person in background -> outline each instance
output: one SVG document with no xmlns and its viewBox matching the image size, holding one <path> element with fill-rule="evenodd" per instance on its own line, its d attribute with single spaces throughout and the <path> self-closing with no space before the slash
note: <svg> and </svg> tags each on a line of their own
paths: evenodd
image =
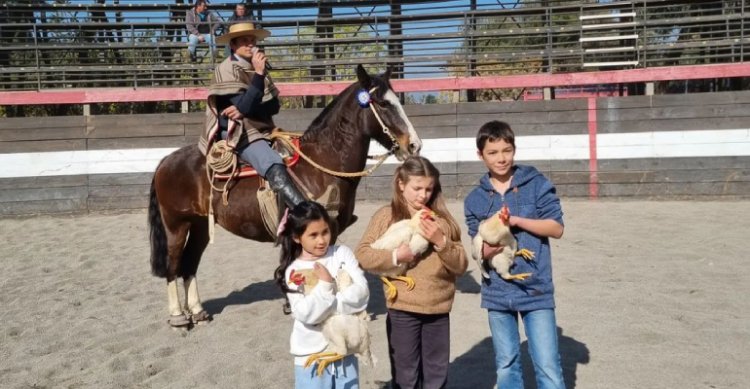
<svg viewBox="0 0 750 389">
<path fill-rule="evenodd" d="M 229 26 L 236 23 L 245 22 L 252 22 L 252 15 L 247 13 L 247 5 L 243 3 L 239 3 L 235 5 L 235 9 L 232 15 L 228 20 L 226 24 L 225 31 L 228 31 Z M 225 47 L 225 57 L 229 57 L 231 54 L 231 48 L 228 44 Z"/>
<path fill-rule="evenodd" d="M 240 22 L 248 22 L 252 21 L 252 15 L 248 14 L 246 5 L 243 3 L 239 3 L 235 6 L 235 10 L 228 20 L 228 25 Z"/>
<path fill-rule="evenodd" d="M 211 55 L 215 57 L 215 48 L 214 35 L 218 27 L 221 26 L 221 20 L 216 14 L 208 10 L 208 0 L 196 0 L 194 7 L 186 11 L 186 28 L 189 34 L 188 39 L 188 48 L 191 62 L 197 61 L 197 47 L 199 43 L 204 43 L 208 44 Z"/>
</svg>

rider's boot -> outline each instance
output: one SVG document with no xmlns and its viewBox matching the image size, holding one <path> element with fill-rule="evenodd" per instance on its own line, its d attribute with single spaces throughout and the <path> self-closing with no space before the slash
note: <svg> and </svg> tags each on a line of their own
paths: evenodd
<svg viewBox="0 0 750 389">
<path fill-rule="evenodd" d="M 274 192 L 281 193 L 283 199 L 287 206 L 291 208 L 304 201 L 307 200 L 297 188 L 288 173 L 285 166 L 281 164 L 273 164 L 266 172 L 265 178 Z"/>
</svg>

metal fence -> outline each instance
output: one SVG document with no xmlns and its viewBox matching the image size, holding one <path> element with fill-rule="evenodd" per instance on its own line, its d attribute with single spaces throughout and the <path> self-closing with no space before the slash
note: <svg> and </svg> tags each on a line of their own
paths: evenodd
<svg viewBox="0 0 750 389">
<path fill-rule="evenodd" d="M 750 7 L 744 1 L 567 1 L 487 1 L 361 0 L 357 1 L 285 1 L 248 3 L 249 12 L 274 34 L 264 44 L 273 64 L 275 80 L 312 82 L 351 79 L 356 63 L 383 70 L 387 64 L 399 78 L 416 78 L 571 72 L 735 62 L 746 61 L 745 47 L 750 39 L 745 32 Z M 72 4 L 37 0 L 29 1 L 7 1 L 0 8 L 0 90 L 35 90 L 76 87 L 139 87 L 204 85 L 215 63 L 226 56 L 224 47 L 218 47 L 218 57 L 211 57 L 206 46 L 199 48 L 200 62 L 189 62 L 184 16 L 191 6 L 157 1 L 124 1 L 108 5 L 105 0 L 76 1 Z M 210 9 L 227 19 L 234 4 L 213 2 Z"/>
</svg>

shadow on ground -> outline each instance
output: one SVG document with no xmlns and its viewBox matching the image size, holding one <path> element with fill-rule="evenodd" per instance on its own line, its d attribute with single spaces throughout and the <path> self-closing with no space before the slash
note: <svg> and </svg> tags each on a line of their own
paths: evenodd
<svg viewBox="0 0 750 389">
<path fill-rule="evenodd" d="M 567 389 L 572 389 L 576 387 L 577 371 L 578 364 L 588 364 L 590 359 L 589 355 L 589 351 L 585 343 L 583 343 L 573 338 L 569 337 L 563 335 L 563 329 L 557 326 L 559 348 L 564 381 Z M 523 369 L 523 373 L 525 389 L 533 389 L 537 387 L 531 359 L 528 350 L 528 342 L 524 341 L 521 346 Z"/>
<path fill-rule="evenodd" d="M 225 297 L 207 300 L 202 303 L 204 308 L 209 314 L 213 315 L 221 313 L 227 306 L 234 305 L 245 305 L 267 300 L 279 300 L 283 305 L 283 297 L 278 287 L 272 279 L 264 281 L 253 283 L 238 291 L 233 291 Z"/>
</svg>

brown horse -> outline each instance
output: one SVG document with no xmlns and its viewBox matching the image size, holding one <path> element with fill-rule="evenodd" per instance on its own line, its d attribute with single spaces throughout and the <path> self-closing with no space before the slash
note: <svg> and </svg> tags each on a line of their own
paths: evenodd
<svg viewBox="0 0 750 389">
<path fill-rule="evenodd" d="M 201 257 L 209 241 L 209 184 L 205 169 L 206 158 L 200 153 L 197 146 L 186 146 L 165 157 L 155 171 L 150 192 L 149 214 L 152 274 L 166 279 L 169 304 L 170 325 L 178 327 L 210 319 L 202 307 L 197 287 L 196 274 Z M 411 155 L 420 153 L 421 141 L 413 128 L 389 82 L 389 71 L 380 76 L 370 76 L 360 64 L 357 68 L 357 81 L 338 95 L 311 124 L 301 138 L 301 151 L 317 164 L 333 172 L 359 172 L 365 168 L 370 140 L 374 139 L 401 160 Z M 245 238 L 263 242 L 274 241 L 264 226 L 256 196 L 259 186 L 259 179 L 236 180 L 229 192 L 229 203 L 225 206 L 216 192 L 213 197 L 213 207 L 217 223 L 232 233 Z M 322 171 L 302 158 L 293 170 L 315 199 L 331 185 L 337 187 L 340 199 L 336 221 L 341 232 L 354 221 L 355 192 L 360 181 L 359 177 L 342 178 Z M 360 90 L 371 91 L 371 108 L 359 106 L 358 98 Z M 186 302 L 181 306 L 178 295 L 177 277 L 183 277 Z"/>
</svg>

